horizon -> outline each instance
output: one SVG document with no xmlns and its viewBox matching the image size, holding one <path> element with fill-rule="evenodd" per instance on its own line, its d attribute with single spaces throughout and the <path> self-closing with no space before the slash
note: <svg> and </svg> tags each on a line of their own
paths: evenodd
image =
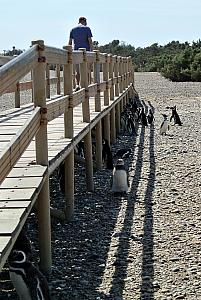
<svg viewBox="0 0 201 300">
<path fill-rule="evenodd" d="M 159 0 L 142 0 L 134 4 L 132 0 L 125 0 L 123 5 L 119 6 L 114 0 L 107 2 L 107 6 L 103 5 L 104 1 L 96 3 L 96 8 L 94 2 L 90 0 L 84 2 L 80 0 L 76 1 L 76 8 L 73 0 L 68 0 L 67 4 L 65 0 L 57 0 L 57 6 L 51 0 L 48 3 L 37 0 L 28 4 L 25 0 L 21 0 L 17 2 L 13 0 L 1 0 L 1 8 L 2 12 L 0 21 L 1 35 L 0 50 L 2 54 L 4 50 L 11 50 L 14 45 L 16 49 L 27 50 L 30 46 L 32 40 L 43 39 L 46 45 L 61 48 L 68 43 L 69 34 L 72 27 L 77 26 L 79 16 L 85 16 L 93 35 L 93 41 L 98 41 L 100 45 L 104 45 L 116 40 L 129 44 L 136 48 L 143 48 L 148 47 L 155 43 L 162 46 L 174 41 L 178 41 L 181 43 L 197 41 L 201 38 L 201 0 L 195 0 L 190 2 L 186 0 L 170 0 L 163 3 Z"/>
<path fill-rule="evenodd" d="M 139 48 L 143 48 L 141 49 L 149 47 L 154 44 L 158 44 L 156 45 L 161 46 L 163 47 L 170 43 L 175 42 L 179 42 L 181 44 L 185 44 L 187 42 L 191 46 L 194 41 L 195 43 L 200 41 L 201 39 L 197 39 L 199 40 L 186 41 L 182 41 L 182 42 L 178 40 L 173 40 L 166 43 L 162 45 L 157 42 L 155 42 L 149 45 L 142 47 L 140 46 L 136 47 L 133 45 L 124 41 L 119 41 L 120 45 L 123 43 L 125 43 L 125 45 L 130 45 L 136 49 Z M 12 51 L 12 50 L 14 46 L 16 50 L 20 50 L 25 51 L 28 49 L 17 48 L 14 44 L 11 49 L 5 49 L 1 50 L 0 48 L 0 54 L 3 54 L 4 51 Z M 98 47 L 104 46 L 112 42 L 113 40 L 109 42 L 108 42 L 103 45 L 98 45 Z"/>
</svg>

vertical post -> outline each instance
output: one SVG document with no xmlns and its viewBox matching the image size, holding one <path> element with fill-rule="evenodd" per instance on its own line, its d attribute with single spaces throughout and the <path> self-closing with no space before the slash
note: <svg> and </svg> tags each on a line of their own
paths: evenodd
<svg viewBox="0 0 201 300">
<path fill-rule="evenodd" d="M 78 49 L 83 52 L 83 61 L 80 65 L 80 82 L 81 88 L 85 88 L 85 99 L 82 105 L 83 118 L 83 122 L 90 122 L 90 111 L 89 104 L 88 83 L 88 77 L 87 60 L 86 49 L 82 48 Z M 93 176 L 93 163 L 92 152 L 92 148 L 91 129 L 84 138 L 84 154 L 86 162 L 86 180 L 87 190 L 89 191 L 93 191 L 94 189 Z"/>
<path fill-rule="evenodd" d="M 111 110 L 110 114 L 111 122 L 111 143 L 114 143 L 116 139 L 116 127 L 115 112 L 115 108 L 114 106 Z"/>
<path fill-rule="evenodd" d="M 83 48 L 78 49 L 83 52 L 83 61 L 80 65 L 80 77 L 81 75 L 80 82 L 81 88 L 85 88 L 85 99 L 83 103 L 82 103 L 83 121 L 83 122 L 87 122 L 90 123 L 90 112 L 89 103 L 88 86 L 88 77 L 87 60 L 86 50 L 87 49 Z"/>
<path fill-rule="evenodd" d="M 86 183 L 87 189 L 88 191 L 92 191 L 94 190 L 93 173 L 93 168 L 92 151 L 92 146 L 91 131 L 90 131 L 85 135 L 84 140 L 84 154 L 86 162 Z"/>
<path fill-rule="evenodd" d="M 103 125 L 104 123 L 104 138 L 108 140 L 109 146 L 110 144 L 110 114 L 108 113 L 104 118 Z"/>
<path fill-rule="evenodd" d="M 34 105 L 41 107 L 41 111 L 42 115 L 40 128 L 35 138 L 36 146 L 36 163 L 39 164 L 44 165 L 48 167 L 48 153 L 47 130 L 47 122 L 46 99 L 46 81 L 45 83 L 46 66 L 44 54 L 44 41 L 39 40 L 37 41 L 32 41 L 32 45 L 38 44 L 38 54 L 39 54 L 37 66 L 33 70 L 33 85 Z M 38 215 L 39 237 L 40 263 L 41 269 L 45 272 L 50 272 L 52 262 L 51 253 L 51 234 L 50 211 L 49 182 L 49 175 L 47 175 L 46 179 L 40 192 L 37 203 Z"/>
<path fill-rule="evenodd" d="M 93 50 L 94 53 L 95 51 L 96 57 L 96 62 L 94 64 L 94 83 L 97 83 L 97 94 L 95 96 L 95 110 L 96 112 L 100 112 L 101 111 L 101 107 L 100 92 L 100 65 L 99 50 Z"/>
<path fill-rule="evenodd" d="M 118 97 L 119 95 L 119 77 L 118 79 L 119 71 L 119 59 L 117 55 L 115 56 L 114 71 L 114 75 L 117 79 L 117 81 L 115 85 L 115 97 Z"/>
<path fill-rule="evenodd" d="M 116 106 L 116 131 L 118 135 L 120 132 L 120 102 L 118 102 Z"/>
<path fill-rule="evenodd" d="M 96 164 L 98 169 L 101 170 L 102 168 L 102 126 L 101 119 L 96 125 L 95 129 L 96 131 L 95 130 L 96 140 Z"/>
<path fill-rule="evenodd" d="M 114 100 L 114 89 L 113 76 L 114 78 L 113 71 L 113 58 L 112 54 L 109 54 L 109 79 L 112 79 L 112 84 L 110 88 L 110 100 Z"/>
<path fill-rule="evenodd" d="M 60 69 L 60 64 L 57 64 L 56 66 L 56 70 L 57 84 L 57 94 L 60 95 L 61 93 L 61 84 Z"/>
<path fill-rule="evenodd" d="M 122 61 L 122 57 L 120 57 L 119 68 L 119 75 L 121 76 L 120 81 L 120 93 L 124 92 L 123 91 L 123 72 L 122 63 L 123 65 Z"/>
<path fill-rule="evenodd" d="M 109 73 L 109 59 L 107 54 L 105 54 L 105 63 L 103 63 L 103 81 L 107 82 L 106 83 L 106 90 L 104 92 L 104 106 L 108 106 L 109 104 L 109 88 L 108 83 L 109 75 L 108 71 Z"/>
<path fill-rule="evenodd" d="M 46 98 L 50 98 L 50 69 L 49 64 L 46 64 Z"/>
<path fill-rule="evenodd" d="M 72 53 L 72 48 L 69 44 L 69 46 L 64 46 L 63 49 L 67 51 L 67 61 L 65 65 L 64 66 L 63 74 L 64 80 L 64 95 L 69 95 L 70 97 L 69 106 L 66 110 L 64 114 L 64 134 L 65 138 L 73 138 L 74 131 L 73 124 L 73 99 L 72 95 L 73 91 L 73 81 L 72 83 L 73 76 Z M 67 221 L 70 221 L 72 219 L 74 212 L 74 150 L 72 150 L 68 155 L 65 160 L 65 216 Z"/>
<path fill-rule="evenodd" d="M 69 44 L 69 46 L 64 46 L 63 49 L 67 51 L 67 57 L 68 60 L 64 66 L 63 70 L 64 90 L 64 95 L 69 95 L 70 97 L 70 99 L 69 108 L 67 108 L 64 114 L 64 125 L 65 137 L 69 138 L 73 138 L 73 100 L 72 95 L 73 91 L 72 78 L 73 71 L 72 58 L 72 48 Z"/>
<path fill-rule="evenodd" d="M 20 84 L 18 81 L 16 84 L 15 99 L 15 108 L 20 108 Z"/>
</svg>

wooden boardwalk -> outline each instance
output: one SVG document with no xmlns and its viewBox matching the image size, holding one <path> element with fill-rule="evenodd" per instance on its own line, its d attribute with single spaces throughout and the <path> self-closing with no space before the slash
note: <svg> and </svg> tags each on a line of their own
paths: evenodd
<svg viewBox="0 0 201 300">
<path fill-rule="evenodd" d="M 86 52 L 77 51 L 73 59 L 66 60 L 66 51 L 63 50 L 59 63 L 64 63 L 63 55 L 68 64 L 64 70 L 64 95 L 60 94 L 51 98 L 46 101 L 46 95 L 50 86 L 49 76 L 46 69 L 46 81 L 43 76 L 47 65 L 42 61 L 42 70 L 40 59 L 36 56 L 38 63 L 35 62 L 35 52 L 40 52 L 40 47 L 28 51 L 31 53 L 28 61 L 26 55 L 22 54 L 22 61 L 18 57 L 16 63 L 12 61 L 0 69 L 1 87 L 1 93 L 9 89 L 15 83 L 19 84 L 18 74 L 22 77 L 22 71 L 16 72 L 22 63 L 30 65 L 26 72 L 34 67 L 32 83 L 26 85 L 33 88 L 33 103 L 7 111 L 0 116 L 0 148 L 1 154 L 0 159 L 1 163 L 0 210 L 0 270 L 1 270 L 20 232 L 36 201 L 37 205 L 39 224 L 39 239 L 41 267 L 46 272 L 51 268 L 51 238 L 49 192 L 49 175 L 59 166 L 61 162 L 65 161 L 68 178 L 66 182 L 66 207 L 64 212 L 59 212 L 53 209 L 52 214 L 69 220 L 73 217 L 74 197 L 74 147 L 83 139 L 85 146 L 86 184 L 87 190 L 93 190 L 93 171 L 91 131 L 95 128 L 95 137 L 97 145 L 96 163 L 99 169 L 102 165 L 102 137 L 107 138 L 112 144 L 115 140 L 116 134 L 120 127 L 120 113 L 128 99 L 134 92 L 131 64 L 128 68 L 128 60 L 125 60 L 126 65 L 118 63 L 122 60 L 110 57 L 110 63 L 105 59 L 106 69 L 103 70 L 103 79 L 102 83 L 96 70 L 100 71 L 100 57 L 97 62 L 97 53 L 93 53 L 94 63 L 94 76 L 95 82 L 90 85 L 87 81 L 87 70 L 84 58 L 79 61 L 76 55 L 86 57 Z M 72 63 L 81 63 L 81 90 L 73 93 L 72 86 L 72 80 L 68 81 L 72 76 Z M 58 54 L 62 50 L 56 50 L 55 60 L 58 65 Z M 48 49 L 46 55 L 51 57 L 50 62 L 52 63 L 52 57 L 49 53 L 51 49 Z M 72 52 L 68 49 L 68 58 L 72 56 Z M 70 75 L 68 79 L 65 84 L 65 76 Z M 102 136 L 102 124 L 104 128 L 104 136 Z M 34 55 L 34 62 L 30 61 Z M 56 78 L 59 83 L 61 78 Z M 7 83 L 9 77 L 9 86 Z"/>
</svg>

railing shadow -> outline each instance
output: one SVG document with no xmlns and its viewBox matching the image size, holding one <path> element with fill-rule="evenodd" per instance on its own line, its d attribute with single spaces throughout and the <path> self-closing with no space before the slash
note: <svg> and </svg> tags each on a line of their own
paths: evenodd
<svg viewBox="0 0 201 300">
<path fill-rule="evenodd" d="M 115 269 L 112 282 L 112 286 L 109 292 L 110 296 L 121 296 L 123 292 L 125 284 L 125 280 L 124 280 L 127 276 L 127 272 L 128 262 L 127 260 L 129 252 L 129 248 L 131 232 L 132 227 L 134 219 L 134 213 L 137 193 L 140 180 L 143 162 L 144 137 L 145 133 L 145 127 L 142 125 L 139 139 L 138 152 L 136 162 L 135 173 L 133 177 L 132 188 L 131 186 L 130 195 L 127 200 L 127 207 L 124 220 L 124 224 L 119 239 L 119 244 L 116 256 Z"/>
<path fill-rule="evenodd" d="M 153 285 L 154 277 L 154 267 L 153 260 L 154 256 L 153 241 L 153 222 L 152 195 L 154 190 L 155 184 L 155 174 L 156 168 L 154 148 L 154 135 L 155 131 L 153 123 L 150 127 L 149 144 L 149 173 L 148 178 L 147 187 L 144 198 L 145 212 L 143 230 L 144 228 L 143 245 L 142 267 L 141 274 L 141 280 L 142 278 L 141 287 L 141 300 L 150 300 L 154 299 L 154 289 Z M 149 104 L 154 114 L 154 108 L 149 101 Z"/>
</svg>

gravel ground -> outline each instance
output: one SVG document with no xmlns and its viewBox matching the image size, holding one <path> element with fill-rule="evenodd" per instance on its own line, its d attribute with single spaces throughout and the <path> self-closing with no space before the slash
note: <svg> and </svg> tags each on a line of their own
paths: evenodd
<svg viewBox="0 0 201 300">
<path fill-rule="evenodd" d="M 200 281 L 201 269 L 201 167 L 201 135 L 200 131 L 201 97 L 201 83 L 173 83 L 163 78 L 157 73 L 135 73 L 135 87 L 139 94 L 140 100 L 147 110 L 151 106 L 155 113 L 155 121 L 153 126 L 145 128 L 140 125 L 137 129 L 137 137 L 122 134 L 112 148 L 113 153 L 123 147 L 132 149 L 131 154 L 125 161 L 129 174 L 130 189 L 128 195 L 124 197 L 115 197 L 110 193 L 111 171 L 104 169 L 94 174 L 95 192 L 91 193 L 86 192 L 84 170 L 80 165 L 76 165 L 75 194 L 75 213 L 73 221 L 69 223 L 63 223 L 52 219 L 52 238 L 53 266 L 52 273 L 48 279 L 54 300 L 102 300 L 106 299 L 115 300 L 171 300 L 176 299 L 201 300 L 201 285 Z M 165 107 L 177 105 L 177 109 L 184 126 L 171 126 L 167 136 L 159 136 L 159 129 L 163 118 L 161 114 L 166 112 L 170 117 L 170 111 Z M 17 299 L 17 296 L 8 277 L 7 265 L 0 276 L 0 300 Z M 32 242 L 34 255 L 36 262 L 38 255 L 36 227 L 38 223 L 33 212 L 26 223 L 28 234 Z M 54 207 L 63 208 L 63 198 L 58 187 L 58 181 L 55 173 L 51 179 L 51 203 Z"/>
</svg>

